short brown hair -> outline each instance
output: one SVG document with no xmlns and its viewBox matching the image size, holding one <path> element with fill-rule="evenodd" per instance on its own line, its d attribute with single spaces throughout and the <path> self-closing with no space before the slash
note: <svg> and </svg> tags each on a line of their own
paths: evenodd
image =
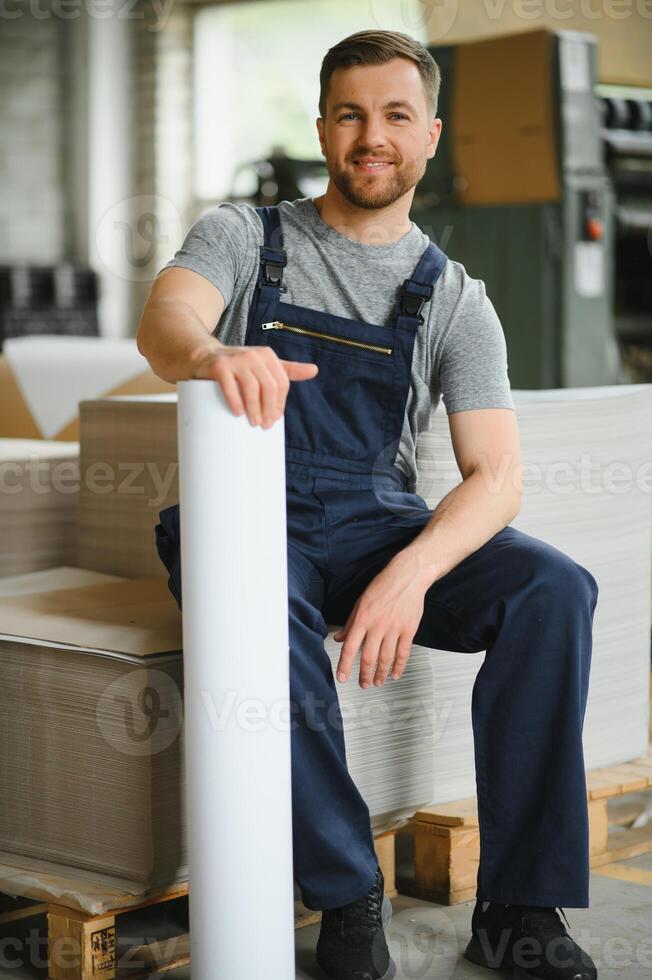
<svg viewBox="0 0 652 980">
<path fill-rule="evenodd" d="M 427 49 L 419 42 L 404 33 L 379 30 L 367 30 L 352 34 L 328 50 L 323 60 L 320 72 L 320 88 L 319 109 L 322 119 L 326 114 L 326 101 L 330 82 L 333 72 L 339 68 L 345 68 L 357 65 L 374 65 L 386 63 L 395 58 L 400 57 L 412 60 L 417 66 L 423 82 L 427 103 L 433 115 L 436 115 L 441 78 L 439 67 Z"/>
</svg>

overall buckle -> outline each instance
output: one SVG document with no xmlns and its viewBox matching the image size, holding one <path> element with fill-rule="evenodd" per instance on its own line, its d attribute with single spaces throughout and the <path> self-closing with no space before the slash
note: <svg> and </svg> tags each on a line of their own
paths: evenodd
<svg viewBox="0 0 652 980">
<path fill-rule="evenodd" d="M 266 285 L 278 288 L 282 292 L 286 292 L 286 287 L 282 284 L 283 274 L 283 269 L 287 263 L 287 259 L 284 253 L 262 246 L 260 250 L 261 255 L 262 275 L 262 282 Z"/>
<path fill-rule="evenodd" d="M 420 323 L 424 323 L 424 317 L 420 314 L 425 304 L 429 301 L 433 292 L 433 286 L 416 282 L 410 279 L 405 279 L 402 285 L 400 297 L 399 310 L 401 315 L 418 319 Z"/>
<path fill-rule="evenodd" d="M 283 274 L 283 267 L 277 263 L 268 261 L 265 262 L 263 267 L 264 271 L 263 277 L 266 284 L 271 285 L 281 285 Z"/>
</svg>

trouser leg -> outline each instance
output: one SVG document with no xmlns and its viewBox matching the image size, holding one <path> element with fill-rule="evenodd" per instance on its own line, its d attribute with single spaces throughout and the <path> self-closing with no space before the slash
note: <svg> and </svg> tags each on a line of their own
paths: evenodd
<svg viewBox="0 0 652 980">
<path fill-rule="evenodd" d="M 507 526 L 428 589 L 424 599 L 424 613 L 413 642 L 427 647 L 465 652 L 488 651 L 473 688 L 472 709 L 481 851 L 477 885 L 479 898 L 503 903 L 588 907 L 588 819 L 582 739 L 592 648 L 592 624 L 598 590 L 592 574 L 552 545 Z M 361 592 L 393 555 L 419 532 L 411 528 L 384 554 L 367 564 L 352 564 L 328 596 L 335 622 L 346 618 Z"/>
<path fill-rule="evenodd" d="M 324 647 L 327 628 L 322 615 L 323 582 L 320 574 L 306 557 L 290 545 L 288 552 L 288 589 L 289 603 L 292 784 L 294 873 L 307 907 L 314 910 L 341 906 L 359 897 L 371 887 L 377 865 L 368 808 L 348 771 L 340 709 L 330 659 Z"/>
<path fill-rule="evenodd" d="M 473 688 L 472 709 L 481 846 L 477 895 L 485 900 L 515 904 L 587 907 L 589 903 L 588 815 L 582 738 L 592 650 L 592 625 L 598 592 L 596 581 L 586 569 L 547 543 L 508 526 L 428 590 L 424 604 L 424 615 L 414 642 L 436 647 L 438 611 L 442 603 L 458 614 L 460 634 L 466 644 L 487 651 Z"/>
</svg>

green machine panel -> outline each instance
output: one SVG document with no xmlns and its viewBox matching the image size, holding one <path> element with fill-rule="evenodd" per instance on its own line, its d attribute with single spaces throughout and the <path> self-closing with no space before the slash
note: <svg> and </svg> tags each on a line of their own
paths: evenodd
<svg viewBox="0 0 652 980">
<path fill-rule="evenodd" d="M 510 379 L 513 387 L 524 388 L 561 387 L 561 303 L 560 278 L 555 243 L 561 233 L 562 219 L 561 206 L 544 205 L 461 208 L 442 205 L 427 211 L 412 211 L 413 220 L 430 234 L 451 259 L 461 262 L 471 277 L 483 280 L 503 326 L 507 344 Z"/>
</svg>

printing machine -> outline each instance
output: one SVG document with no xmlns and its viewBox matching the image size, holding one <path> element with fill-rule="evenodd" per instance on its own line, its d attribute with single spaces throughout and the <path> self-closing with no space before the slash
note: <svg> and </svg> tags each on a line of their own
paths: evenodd
<svg viewBox="0 0 652 980">
<path fill-rule="evenodd" d="M 519 388 L 569 387 L 652 380 L 652 232 L 652 89 L 638 91 L 633 99 L 627 90 L 604 89 L 596 84 L 597 39 L 588 33 L 562 31 L 546 33 L 549 39 L 549 77 L 543 79 L 524 61 L 519 67 L 523 89 L 550 86 L 551 126 L 559 188 L 558 199 L 469 203 L 463 199 L 466 180 L 458 165 L 455 138 L 464 122 L 455 119 L 457 49 L 454 45 L 429 48 L 444 74 L 438 112 L 444 123 L 438 151 L 416 191 L 411 217 L 431 234 L 451 257 L 463 263 L 471 275 L 484 281 L 506 332 L 511 384 Z M 509 121 L 512 104 L 492 104 L 492 81 L 477 83 L 478 112 L 500 112 Z M 521 36 L 504 40 L 516 49 Z M 477 150 L 493 158 L 488 145 Z M 496 75 L 504 69 L 496 58 Z"/>
</svg>

